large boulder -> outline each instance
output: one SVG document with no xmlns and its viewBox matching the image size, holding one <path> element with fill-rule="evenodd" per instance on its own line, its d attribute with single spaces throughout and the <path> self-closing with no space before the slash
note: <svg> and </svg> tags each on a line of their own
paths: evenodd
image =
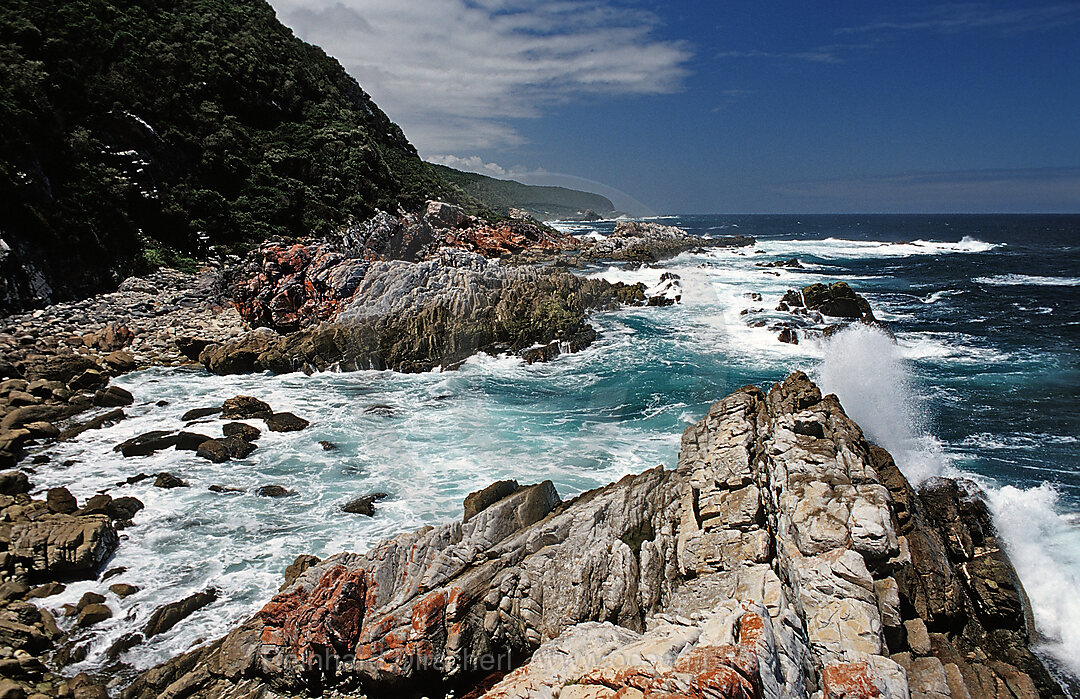
<svg viewBox="0 0 1080 699">
<path fill-rule="evenodd" d="M 195 593 L 179 601 L 163 605 L 155 610 L 148 621 L 143 631 L 144 636 L 148 638 L 166 632 L 195 612 L 213 603 L 218 598 L 218 591 L 214 588 L 210 588 L 204 591 Z"/>
<path fill-rule="evenodd" d="M 817 283 L 803 288 L 801 292 L 803 303 L 807 309 L 819 311 L 826 316 L 874 321 L 875 319 L 869 303 L 866 299 L 854 292 L 846 282 L 836 282 L 828 285 Z"/>
</svg>

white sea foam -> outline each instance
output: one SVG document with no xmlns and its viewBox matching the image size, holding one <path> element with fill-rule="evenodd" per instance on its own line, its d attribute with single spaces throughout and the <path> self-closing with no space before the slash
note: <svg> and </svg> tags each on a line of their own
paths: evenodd
<svg viewBox="0 0 1080 699">
<path fill-rule="evenodd" d="M 993 286 L 1060 286 L 1071 287 L 1080 286 L 1080 277 L 1060 277 L 1014 274 L 1005 274 L 988 277 L 979 277 L 972 279 L 976 283 Z"/>
<path fill-rule="evenodd" d="M 784 256 L 797 255 L 808 255 L 822 259 L 854 259 L 900 257 L 964 253 L 981 253 L 1004 247 L 1004 243 L 989 243 L 965 236 L 958 242 L 946 242 L 919 240 L 907 242 L 875 241 L 866 241 L 829 238 L 814 240 L 768 240 L 759 242 L 759 248 L 773 254 Z"/>
<path fill-rule="evenodd" d="M 999 531 L 1030 600 L 1037 627 L 1043 638 L 1040 647 L 1073 673 L 1080 673 L 1080 528 L 1071 516 L 1062 514 L 1057 491 L 1049 484 L 1027 489 L 1010 486 L 1000 487 L 992 481 L 963 473 L 919 419 L 922 411 L 915 394 L 908 361 L 882 332 L 862 326 L 850 326 L 827 343 L 824 360 L 814 373 L 823 391 L 836 393 L 848 414 L 860 425 L 869 439 L 888 450 L 909 480 L 916 485 L 929 477 L 939 475 L 969 475 L 984 488 Z M 1069 443 L 1070 436 L 1020 434 L 1008 440 L 980 434 L 970 439 L 980 441 L 980 447 L 1013 447 L 1046 440 Z M 987 438 L 1000 444 L 982 444 Z"/>
</svg>

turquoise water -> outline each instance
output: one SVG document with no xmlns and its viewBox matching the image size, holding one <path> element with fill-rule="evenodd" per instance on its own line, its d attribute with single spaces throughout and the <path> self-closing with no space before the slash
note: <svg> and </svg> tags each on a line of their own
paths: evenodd
<svg viewBox="0 0 1080 699">
<path fill-rule="evenodd" d="M 657 268 L 597 267 L 585 274 L 654 285 L 668 269 L 683 276 L 683 304 L 669 308 L 623 309 L 593 317 L 601 338 L 586 351 L 529 367 L 510 357 L 475 357 L 455 372 L 402 375 L 385 372 L 274 376 L 213 377 L 196 370 L 155 369 L 119 379 L 137 397 L 128 420 L 60 447 L 53 463 L 34 479 L 38 486 L 68 485 L 80 500 L 100 490 L 139 497 L 146 503 L 112 563 L 129 569 L 120 579 L 143 588 L 128 600 L 108 600 L 119 615 L 90 632 L 91 654 L 78 669 L 101 667 L 108 644 L 148 617 L 155 607 L 213 584 L 223 592 L 218 602 L 122 658 L 140 669 L 216 636 L 261 606 L 278 587 L 283 569 L 297 554 L 363 550 L 382 537 L 460 516 L 463 496 L 497 479 L 553 480 L 564 498 L 658 464 L 674 466 L 681 432 L 716 400 L 745 384 L 766 384 L 804 368 L 839 398 L 872 438 L 891 450 L 911 479 L 964 471 L 983 482 L 1032 601 L 1051 658 L 1076 672 L 1080 664 L 1080 538 L 1071 513 L 1080 512 L 1077 433 L 1077 220 L 1073 219 L 846 217 L 686 217 L 664 220 L 702 234 L 740 232 L 759 236 L 758 249 L 684 255 Z M 114 443 L 152 429 L 176 429 L 182 412 L 239 394 L 252 394 L 313 421 L 300 433 L 265 433 L 247 460 L 216 466 L 181 451 L 127 460 L 110 450 Z M 897 329 L 898 342 L 867 330 L 842 333 L 834 342 L 782 345 L 772 330 L 747 326 L 742 310 L 773 308 L 785 289 L 842 278 L 868 297 L 878 314 Z M 134 473 L 170 470 L 191 482 L 192 488 L 165 491 L 144 483 L 113 487 Z M 377 491 L 389 493 L 374 518 L 344 514 L 338 507 L 352 497 Z M 796 256 L 807 266 L 802 270 L 762 270 L 753 263 Z M 297 491 L 293 498 L 256 498 L 254 488 L 273 482 Z M 101 585 L 81 582 L 48 603 L 57 606 Z M 574 225 L 575 232 L 604 232 L 612 223 Z M 219 420 L 192 427 L 210 436 L 221 433 Z M 246 491 L 218 495 L 206 489 L 213 483 Z M 319 440 L 331 440 L 340 448 L 323 452 Z"/>
</svg>

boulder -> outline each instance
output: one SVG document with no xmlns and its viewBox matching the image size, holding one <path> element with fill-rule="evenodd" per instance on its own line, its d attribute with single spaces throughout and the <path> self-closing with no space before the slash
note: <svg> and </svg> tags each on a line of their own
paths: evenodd
<svg viewBox="0 0 1080 699">
<path fill-rule="evenodd" d="M 221 413 L 222 409 L 221 407 L 206 407 L 204 408 L 197 408 L 189 410 L 182 415 L 180 419 L 185 422 L 188 422 L 215 415 Z"/>
<path fill-rule="evenodd" d="M 266 485 L 259 487 L 256 491 L 256 495 L 263 497 L 267 497 L 274 498 L 290 496 L 295 494 L 294 492 L 280 485 Z"/>
<path fill-rule="evenodd" d="M 112 617 L 112 611 L 104 604 L 95 603 L 87 605 L 79 612 L 76 624 L 81 628 L 87 628 L 108 619 Z"/>
<path fill-rule="evenodd" d="M 166 472 L 160 472 L 157 476 L 153 485 L 158 488 L 169 489 L 184 487 L 189 487 L 190 484 L 173 474 Z"/>
<path fill-rule="evenodd" d="M 374 516 L 375 512 L 375 502 L 386 497 L 388 494 L 379 492 L 358 497 L 349 501 L 342 506 L 342 510 L 347 513 L 354 514 L 360 514 L 368 516 Z"/>
<path fill-rule="evenodd" d="M 152 431 L 134 437 L 115 446 L 113 451 L 118 451 L 126 457 L 145 456 L 150 455 L 158 451 L 175 446 L 178 440 L 178 434 L 168 431 Z"/>
<path fill-rule="evenodd" d="M 222 440 L 213 439 L 209 439 L 200 443 L 196 451 L 196 455 L 215 463 L 222 463 L 230 459 L 229 450 Z"/>
<path fill-rule="evenodd" d="M 201 352 L 214 342 L 210 340 L 188 336 L 183 336 L 175 339 L 175 344 L 180 353 L 191 361 L 197 361 Z"/>
<path fill-rule="evenodd" d="M 225 401 L 222 407 L 221 417 L 228 419 L 270 418 L 273 414 L 271 407 L 266 403 L 256 398 L 249 396 L 238 395 Z"/>
<path fill-rule="evenodd" d="M 247 442 L 257 441 L 261 435 L 261 431 L 257 428 L 249 424 L 238 422 L 233 422 L 223 425 L 222 430 L 225 437 L 234 437 Z"/>
<path fill-rule="evenodd" d="M 803 288 L 801 293 L 806 309 L 819 311 L 825 316 L 859 319 L 874 321 L 875 319 L 869 303 L 862 297 L 857 294 L 844 282 L 836 282 L 827 286 L 821 283 L 817 283 Z"/>
<path fill-rule="evenodd" d="M 48 489 L 46 498 L 47 506 L 50 512 L 62 514 L 71 514 L 79 510 L 76 498 L 65 487 L 57 487 Z"/>
<path fill-rule="evenodd" d="M 96 367 L 92 369 L 88 369 L 72 379 L 67 384 L 68 388 L 74 391 L 94 390 L 104 387 L 108 382 L 108 376 Z"/>
<path fill-rule="evenodd" d="M 108 352 L 119 350 L 131 343 L 135 335 L 133 331 L 126 326 L 113 322 L 108 322 L 105 327 L 82 336 L 83 342 L 88 347 Z"/>
<path fill-rule="evenodd" d="M 5 472 L 0 472 L 0 494 L 12 496 L 29 492 L 30 488 L 29 480 L 26 474 L 20 471 L 7 471 Z"/>
<path fill-rule="evenodd" d="M 156 609 L 151 616 L 143 632 L 144 636 L 148 639 L 156 635 L 166 632 L 195 612 L 213 603 L 218 598 L 218 591 L 214 588 L 210 588 L 205 591 L 195 593 L 179 601 L 166 604 Z"/>
<path fill-rule="evenodd" d="M 179 450 L 196 451 L 201 444 L 212 439 L 211 437 L 198 433 L 182 431 L 177 434 L 175 449 Z"/>
<path fill-rule="evenodd" d="M 104 365 L 109 371 L 115 375 L 128 372 L 133 371 L 137 368 L 136 362 L 133 355 L 128 352 L 122 350 L 118 350 L 109 353 L 104 357 L 102 361 Z"/>
<path fill-rule="evenodd" d="M 463 522 L 466 522 L 479 513 L 493 504 L 517 491 L 519 487 L 517 480 L 502 480 L 493 483 L 481 490 L 469 494 L 464 501 L 464 509 Z"/>
<path fill-rule="evenodd" d="M 310 422 L 297 416 L 290 412 L 273 413 L 266 421 L 267 428 L 271 431 L 276 432 L 284 432 L 299 431 L 304 429 L 309 426 Z"/>
<path fill-rule="evenodd" d="M 136 498 L 128 496 L 112 499 L 106 506 L 106 514 L 111 520 L 128 521 L 132 519 L 138 511 L 144 509 L 144 504 Z"/>
<path fill-rule="evenodd" d="M 139 591 L 139 588 L 133 585 L 122 583 L 117 583 L 110 586 L 109 590 L 119 597 L 124 598 L 132 595 Z"/>
<path fill-rule="evenodd" d="M 134 401 L 134 397 L 129 391 L 117 386 L 109 386 L 103 390 L 96 391 L 93 398 L 93 404 L 97 406 L 106 407 L 117 407 L 131 405 Z"/>
</svg>

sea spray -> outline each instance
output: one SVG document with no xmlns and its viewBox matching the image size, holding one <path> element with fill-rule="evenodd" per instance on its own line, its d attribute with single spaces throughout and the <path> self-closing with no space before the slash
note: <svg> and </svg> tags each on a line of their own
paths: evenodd
<svg viewBox="0 0 1080 699">
<path fill-rule="evenodd" d="M 862 324 L 852 324 L 825 342 L 823 359 L 816 372 L 816 379 L 823 392 L 836 394 L 848 415 L 861 426 L 868 439 L 889 451 L 907 478 L 916 485 L 945 471 L 946 458 L 938 442 L 920 423 L 921 409 L 914 393 L 911 368 L 893 339 L 880 329 Z"/>
<path fill-rule="evenodd" d="M 1011 559 L 1028 595 L 1038 631 L 1042 637 L 1039 647 L 1061 663 L 1072 673 L 1080 673 L 1080 575 L 1080 528 L 1060 514 L 1059 493 L 1050 485 L 1045 483 L 1039 487 L 1024 489 L 1008 486 L 987 489 L 987 495 L 995 523 L 1006 544 Z"/>
</svg>

